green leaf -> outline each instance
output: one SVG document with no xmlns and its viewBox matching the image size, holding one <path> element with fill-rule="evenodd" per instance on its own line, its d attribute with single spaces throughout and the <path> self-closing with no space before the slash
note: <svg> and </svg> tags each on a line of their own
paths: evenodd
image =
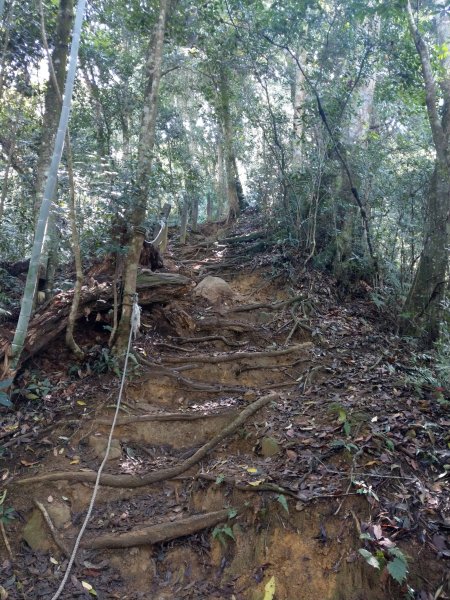
<svg viewBox="0 0 450 600">
<path fill-rule="evenodd" d="M 386 565 L 389 573 L 395 581 L 401 584 L 406 580 L 408 569 L 406 562 L 398 557 L 396 557 Z"/>
<path fill-rule="evenodd" d="M 234 540 L 235 540 L 235 537 L 231 528 L 227 525 L 225 526 L 223 526 L 222 531 L 223 533 Z"/>
<path fill-rule="evenodd" d="M 397 546 L 393 546 L 393 547 L 388 549 L 389 554 L 393 556 L 398 558 L 407 564 L 407 559 L 404 553 Z"/>
<path fill-rule="evenodd" d="M 385 442 L 388 449 L 394 452 L 395 446 L 392 440 L 388 438 L 386 438 Z"/>
<path fill-rule="evenodd" d="M 7 379 L 0 381 L 0 390 L 9 388 L 12 384 L 13 382 L 13 378 L 8 378 L 10 379 Z"/>
<path fill-rule="evenodd" d="M 351 429 L 350 423 L 347 421 L 345 421 L 343 425 L 343 430 L 346 436 L 349 437 Z"/>
<path fill-rule="evenodd" d="M 3 392 L 0 392 L 0 405 L 10 408 L 14 406 L 13 405 L 9 398 L 7 394 Z"/>
<path fill-rule="evenodd" d="M 224 481 L 225 477 L 225 476 L 221 474 L 219 475 L 218 475 L 215 481 L 216 484 L 219 485 Z"/>
<path fill-rule="evenodd" d="M 234 508 L 230 508 L 228 512 L 228 517 L 229 519 L 233 519 L 238 513 L 238 511 Z"/>
<path fill-rule="evenodd" d="M 273 600 L 275 593 L 276 586 L 275 585 L 275 578 L 273 575 L 271 578 L 265 586 L 265 591 L 263 600 Z"/>
<path fill-rule="evenodd" d="M 287 513 L 289 513 L 289 509 L 286 497 L 283 495 L 281 494 L 277 496 L 277 500 L 281 505 Z"/>
<path fill-rule="evenodd" d="M 361 548 L 360 550 L 359 548 L 359 552 L 364 558 L 369 565 L 377 569 L 380 569 L 380 565 L 379 560 L 368 551 L 365 549 Z"/>
</svg>

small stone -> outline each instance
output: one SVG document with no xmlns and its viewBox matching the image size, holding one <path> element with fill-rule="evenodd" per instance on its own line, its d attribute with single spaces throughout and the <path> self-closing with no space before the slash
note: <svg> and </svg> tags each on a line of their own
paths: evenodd
<svg viewBox="0 0 450 600">
<path fill-rule="evenodd" d="M 51 547 L 51 543 L 48 532 L 47 527 L 39 510 L 35 509 L 26 524 L 23 530 L 22 537 L 33 550 L 48 551 Z"/>
<path fill-rule="evenodd" d="M 278 442 L 272 437 L 264 437 L 261 441 L 261 451 L 262 455 L 266 458 L 272 457 L 280 452 L 280 448 Z"/>
<path fill-rule="evenodd" d="M 47 507 L 47 510 L 51 519 L 53 523 L 57 529 L 63 528 L 71 519 L 71 513 L 70 509 L 68 505 L 62 502 L 55 501 Z"/>
<path fill-rule="evenodd" d="M 93 435 L 89 437 L 89 445 L 94 451 L 96 455 L 100 460 L 104 458 L 107 445 L 107 439 L 103 437 Z M 114 460 L 120 458 L 122 455 L 121 445 L 119 440 L 113 438 L 111 445 L 110 451 L 108 457 L 108 461 Z"/>
</svg>

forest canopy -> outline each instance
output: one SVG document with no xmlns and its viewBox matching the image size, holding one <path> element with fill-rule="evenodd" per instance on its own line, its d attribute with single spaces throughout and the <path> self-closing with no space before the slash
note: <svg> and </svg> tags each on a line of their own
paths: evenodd
<svg viewBox="0 0 450 600">
<path fill-rule="evenodd" d="M 77 262 L 76 277 L 80 285 L 88 264 L 112 254 L 127 256 L 123 279 L 140 251 L 131 228 L 142 227 L 156 236 L 163 205 L 171 205 L 169 224 L 195 230 L 201 221 L 233 220 L 248 206 L 265 214 L 273 243 L 294 252 L 307 265 L 332 273 L 344 295 L 363 281 L 375 302 L 394 310 L 400 332 L 430 345 L 448 332 L 448 296 L 449 214 L 450 14 L 444 1 L 283 0 L 284 2 L 217 0 L 195 3 L 178 0 L 112 2 L 88 1 L 82 30 L 69 126 L 40 262 L 39 285 L 47 300 L 63 286 L 72 287 L 75 276 L 61 275 L 61 266 Z M 29 258 L 54 145 L 68 68 L 75 9 L 73 0 L 19 2 L 5 0 L 1 3 L 0 82 L 0 197 L 1 309 L 8 312 L 17 305 L 12 265 Z M 125 296 L 133 292 L 133 281 L 125 282 Z"/>
</svg>

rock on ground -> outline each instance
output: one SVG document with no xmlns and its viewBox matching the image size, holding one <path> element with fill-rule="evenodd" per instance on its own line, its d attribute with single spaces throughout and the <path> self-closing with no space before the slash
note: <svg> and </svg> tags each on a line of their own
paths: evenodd
<svg viewBox="0 0 450 600">
<path fill-rule="evenodd" d="M 194 291 L 194 296 L 204 298 L 213 304 L 218 304 L 233 298 L 234 293 L 229 284 L 219 277 L 207 276 L 198 284 Z"/>
</svg>

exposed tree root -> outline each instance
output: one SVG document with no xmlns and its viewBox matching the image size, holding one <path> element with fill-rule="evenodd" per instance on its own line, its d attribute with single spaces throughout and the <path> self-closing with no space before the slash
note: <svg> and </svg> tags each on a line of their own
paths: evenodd
<svg viewBox="0 0 450 600">
<path fill-rule="evenodd" d="M 170 378 L 175 379 L 180 386 L 184 385 L 186 389 L 194 391 L 210 393 L 244 393 L 248 389 L 242 386 L 238 387 L 206 384 L 198 381 L 183 377 L 178 371 L 163 366 L 159 364 L 148 361 L 141 356 L 137 356 L 138 361 L 145 366 L 149 371 L 156 372 L 159 377 L 164 376 Z"/>
<path fill-rule="evenodd" d="M 247 345 L 248 342 L 236 342 L 229 340 L 223 336 L 219 335 L 212 335 L 208 336 L 189 338 L 175 338 L 175 341 L 182 344 L 189 343 L 198 343 L 210 341 L 222 341 L 227 345 L 231 347 L 241 347 Z"/>
<path fill-rule="evenodd" d="M 302 360 L 284 364 L 262 365 L 247 365 L 243 366 L 236 371 L 236 375 L 240 375 L 246 372 L 254 370 L 267 369 L 267 370 L 291 368 L 302 362 L 306 363 L 311 362 L 311 359 L 302 359 Z"/>
<path fill-rule="evenodd" d="M 81 547 L 92 549 L 117 548 L 125 548 L 158 543 L 186 536 L 214 526 L 229 519 L 229 510 L 224 510 L 193 516 L 173 522 L 168 522 L 150 526 L 138 528 L 128 532 L 99 535 L 85 540 L 81 543 Z"/>
<path fill-rule="evenodd" d="M 233 236 L 221 239 L 220 242 L 232 245 L 243 243 L 254 240 L 262 238 L 267 236 L 267 232 L 263 231 L 258 231 L 245 235 L 237 236 Z"/>
<path fill-rule="evenodd" d="M 198 355 L 192 355 L 188 357 L 169 357 L 165 358 L 165 362 L 172 364 L 180 364 L 188 361 L 190 362 L 216 364 L 226 362 L 232 362 L 244 359 L 248 359 L 257 360 L 261 358 L 267 358 L 281 356 L 305 349 L 312 346 L 312 342 L 305 342 L 285 349 L 260 352 L 241 352 L 230 354 L 216 356 L 212 356 L 204 354 Z"/>
<path fill-rule="evenodd" d="M 238 306 L 228 309 L 227 313 L 246 312 L 258 309 L 262 309 L 277 310 L 291 305 L 297 302 L 305 301 L 305 297 L 302 295 L 298 295 L 288 300 L 280 302 L 274 303 L 256 303 L 245 305 Z"/>
<path fill-rule="evenodd" d="M 216 317 L 209 317 L 195 322 L 196 328 L 198 331 L 205 330 L 214 330 L 214 331 L 227 329 L 233 331 L 240 333 L 253 331 L 254 332 L 258 331 L 255 326 L 244 322 L 238 321 L 234 321 L 223 319 Z"/>
<path fill-rule="evenodd" d="M 233 433 L 251 416 L 267 404 L 278 399 L 278 394 L 273 393 L 259 399 L 246 407 L 239 415 L 216 436 L 204 445 L 192 456 L 178 465 L 139 476 L 126 474 L 120 475 L 102 474 L 100 478 L 100 484 L 112 487 L 136 488 L 173 478 L 183 473 L 203 459 L 207 454 L 221 442 Z M 24 485 L 50 481 L 65 480 L 75 482 L 95 482 L 97 475 L 95 471 L 74 472 L 70 471 L 64 471 L 45 474 L 19 480 L 18 484 Z"/>
<path fill-rule="evenodd" d="M 125 417 L 119 417 L 116 422 L 117 426 L 143 422 L 166 421 L 189 421 L 219 417 L 230 416 L 235 415 L 235 411 L 225 411 L 227 412 L 209 414 L 197 413 L 177 413 L 155 414 L 144 414 Z M 100 418 L 95 420 L 96 424 L 110 425 L 111 421 L 110 419 Z"/>
<path fill-rule="evenodd" d="M 240 491 L 253 492 L 273 492 L 293 497 L 293 498 L 298 499 L 298 493 L 271 483 L 262 483 L 258 485 L 252 485 L 239 482 L 230 477 L 223 477 L 220 481 L 226 484 L 231 485 Z M 217 482 L 217 475 L 205 473 L 200 473 L 194 478 L 197 479 Z"/>
</svg>

